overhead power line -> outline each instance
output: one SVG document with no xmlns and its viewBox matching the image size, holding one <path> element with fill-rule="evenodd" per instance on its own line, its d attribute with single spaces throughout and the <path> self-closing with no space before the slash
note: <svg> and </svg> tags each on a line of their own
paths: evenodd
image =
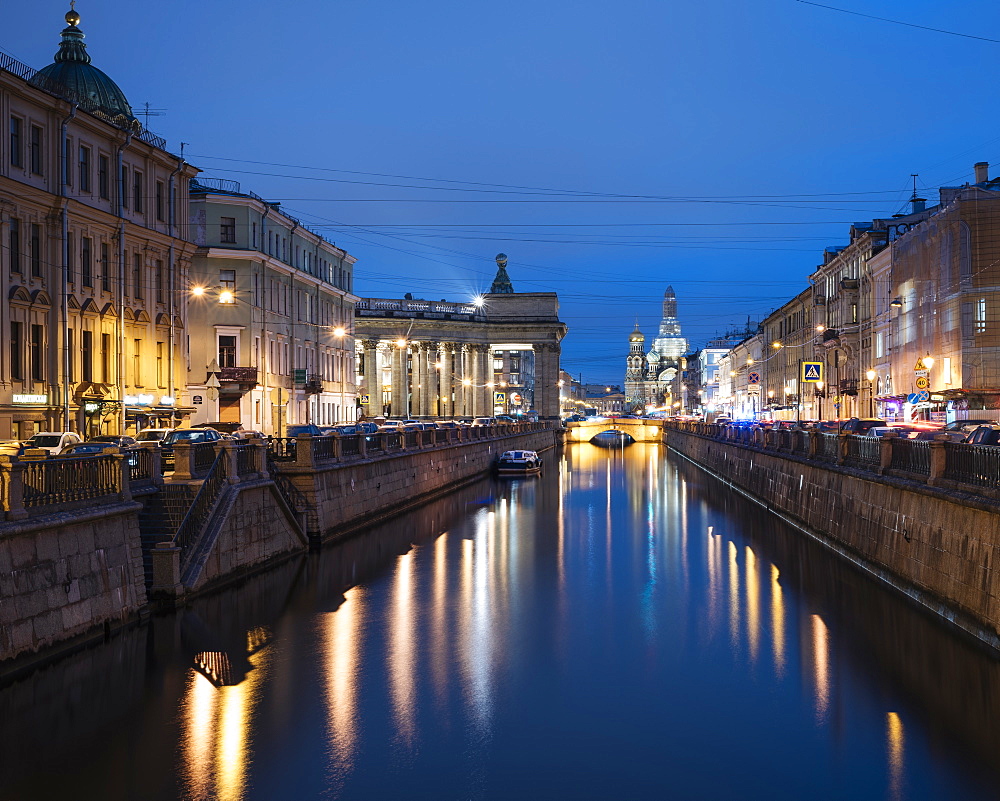
<svg viewBox="0 0 1000 801">
<path fill-rule="evenodd" d="M 801 3 L 843 13 L 903 26 L 965 38 L 1000 44 L 1000 40 L 976 35 L 942 29 L 888 18 L 831 6 L 807 0 L 795 0 Z"/>
</svg>

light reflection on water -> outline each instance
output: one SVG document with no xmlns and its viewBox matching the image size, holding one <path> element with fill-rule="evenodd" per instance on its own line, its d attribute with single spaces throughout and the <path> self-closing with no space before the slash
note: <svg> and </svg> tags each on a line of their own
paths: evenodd
<svg viewBox="0 0 1000 801">
<path fill-rule="evenodd" d="M 154 696 L 134 713 L 148 749 L 177 755 L 176 776 L 159 776 L 162 794 L 115 794 L 110 782 L 79 783 L 75 798 L 174 798 L 243 801 L 278 798 L 810 798 L 977 799 L 996 777 L 1000 681 L 997 664 L 739 498 L 730 497 L 700 472 L 666 462 L 660 447 L 638 444 L 616 452 L 581 444 L 548 459 L 542 478 L 484 483 L 317 556 L 284 596 L 272 587 L 255 595 L 250 581 L 241 597 L 275 617 L 265 629 L 256 613 L 246 613 L 247 648 L 222 651 L 229 671 L 192 670 L 190 655 L 179 651 L 164 675 L 182 675 L 174 705 L 180 721 L 175 735 L 156 715 L 170 704 Z M 221 601 L 198 640 L 237 641 L 219 632 L 244 611 Z M 115 760 L 95 752 L 88 759 L 112 776 Z"/>
</svg>

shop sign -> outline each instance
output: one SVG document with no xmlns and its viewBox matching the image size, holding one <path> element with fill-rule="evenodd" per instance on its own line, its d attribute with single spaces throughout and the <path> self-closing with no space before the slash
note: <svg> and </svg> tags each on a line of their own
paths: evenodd
<svg viewBox="0 0 1000 801">
<path fill-rule="evenodd" d="M 16 404 L 47 404 L 47 395 L 25 394 L 13 394 L 12 398 L 12 402 Z"/>
<path fill-rule="evenodd" d="M 175 398 L 168 396 L 161 396 L 159 402 L 160 406 L 173 406 L 175 403 Z"/>
<path fill-rule="evenodd" d="M 203 396 L 199 395 L 194 395 L 192 398 L 192 405 L 203 405 Z"/>
<path fill-rule="evenodd" d="M 150 394 L 140 394 L 131 396 L 127 395 L 123 396 L 123 401 L 126 405 L 139 406 L 143 406 L 152 405 L 154 400 L 154 396 Z"/>
<path fill-rule="evenodd" d="M 84 412 L 87 414 L 95 414 L 100 410 L 101 404 L 97 402 L 85 402 L 84 405 Z"/>
</svg>

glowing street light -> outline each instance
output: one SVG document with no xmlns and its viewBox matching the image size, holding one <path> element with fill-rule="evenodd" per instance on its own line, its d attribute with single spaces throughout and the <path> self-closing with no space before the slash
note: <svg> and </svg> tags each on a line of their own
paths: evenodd
<svg viewBox="0 0 1000 801">
<path fill-rule="evenodd" d="M 346 329 L 338 326 L 339 327 L 334 328 L 333 332 L 334 336 L 338 337 L 342 337 L 346 335 Z"/>
</svg>

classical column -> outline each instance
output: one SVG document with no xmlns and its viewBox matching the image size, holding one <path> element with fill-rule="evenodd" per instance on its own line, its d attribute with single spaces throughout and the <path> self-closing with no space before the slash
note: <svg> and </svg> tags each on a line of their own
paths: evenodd
<svg viewBox="0 0 1000 801">
<path fill-rule="evenodd" d="M 425 379 L 422 397 L 423 401 L 421 411 L 422 416 L 435 418 L 439 416 L 438 405 L 438 400 L 440 372 L 436 365 L 439 361 L 439 342 L 430 342 L 425 345 L 426 349 L 424 358 L 425 370 Z"/>
<path fill-rule="evenodd" d="M 424 356 L 424 348 L 423 343 L 418 342 L 410 344 L 411 364 L 410 394 L 411 392 L 408 417 L 416 417 L 420 414 L 421 396 L 423 389 L 423 372 L 422 363 Z"/>
<path fill-rule="evenodd" d="M 477 343 L 469 345 L 469 355 L 472 384 L 470 388 L 471 414 L 475 417 L 483 416 L 481 386 L 485 381 L 482 371 L 481 346 Z"/>
<path fill-rule="evenodd" d="M 377 416 L 382 412 L 381 402 L 382 393 L 381 380 L 377 355 L 378 342 L 374 340 L 363 340 L 364 394 L 368 395 L 370 403 L 362 405 L 363 413 L 367 416 Z"/>
<path fill-rule="evenodd" d="M 487 386 L 494 383 L 494 373 L 492 363 L 492 347 L 488 344 L 484 344 L 480 346 L 481 350 L 481 360 L 484 386 L 480 389 L 483 403 L 483 415 L 491 417 L 494 415 L 493 393 L 497 390 L 497 386 Z"/>
<path fill-rule="evenodd" d="M 442 365 L 438 377 L 439 413 L 444 417 L 453 417 L 457 414 L 453 407 L 452 396 L 454 365 L 454 343 L 440 343 L 439 359 Z"/>
<path fill-rule="evenodd" d="M 393 345 L 390 355 L 391 362 L 391 391 L 390 414 L 392 418 L 401 418 L 405 417 L 406 395 L 407 390 L 405 373 L 406 359 L 406 349 Z"/>
</svg>

